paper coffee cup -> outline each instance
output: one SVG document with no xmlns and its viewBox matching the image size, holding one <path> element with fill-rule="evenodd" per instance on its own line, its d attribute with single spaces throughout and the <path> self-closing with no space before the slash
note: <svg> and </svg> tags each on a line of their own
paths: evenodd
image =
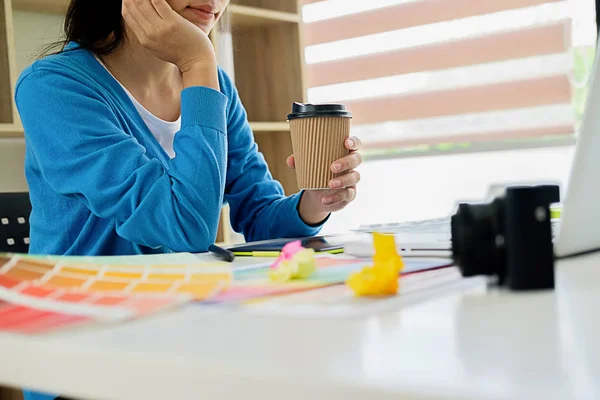
<svg viewBox="0 0 600 400">
<path fill-rule="evenodd" d="M 292 113 L 287 116 L 290 126 L 292 143 L 295 160 L 296 172 L 298 185 L 300 190 L 328 189 L 330 180 L 340 175 L 331 172 L 331 166 L 335 161 L 348 155 L 349 153 L 344 144 L 350 133 L 352 115 L 343 104 L 326 104 L 318 105 L 294 103 Z"/>
</svg>

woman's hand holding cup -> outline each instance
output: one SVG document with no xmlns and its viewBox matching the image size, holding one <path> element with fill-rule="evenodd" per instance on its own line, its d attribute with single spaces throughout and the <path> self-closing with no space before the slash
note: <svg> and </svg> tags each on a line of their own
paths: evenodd
<svg viewBox="0 0 600 400">
<path fill-rule="evenodd" d="M 362 157 L 358 152 L 362 143 L 357 137 L 350 137 L 352 115 L 343 104 L 311 104 L 293 103 L 292 113 L 287 116 L 290 125 L 292 144 L 294 155 L 287 159 L 288 167 L 295 169 L 299 188 L 304 191 L 298 207 L 301 218 L 310 225 L 315 225 L 324 221 L 330 213 L 344 208 L 356 198 L 356 186 L 360 179 L 359 173 L 355 170 L 362 162 Z"/>
<path fill-rule="evenodd" d="M 329 181 L 329 189 L 321 190 L 305 190 L 299 206 L 299 212 L 302 219 L 309 224 L 317 224 L 326 219 L 331 212 L 336 212 L 343 209 L 356 199 L 357 191 L 357 185 L 361 178 L 359 172 L 355 170 L 362 164 L 362 157 L 358 151 L 362 147 L 362 142 L 357 137 L 351 137 L 346 140 L 344 144 L 350 153 L 346 156 L 334 162 L 331 166 L 331 172 L 339 175 Z M 288 168 L 295 169 L 295 159 L 293 155 L 287 159 Z"/>
</svg>

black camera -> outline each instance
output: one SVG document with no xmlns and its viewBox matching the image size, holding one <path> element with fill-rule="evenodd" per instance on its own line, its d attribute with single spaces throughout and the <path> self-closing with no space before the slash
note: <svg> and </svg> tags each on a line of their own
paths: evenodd
<svg viewBox="0 0 600 400">
<path fill-rule="evenodd" d="M 452 248 L 454 261 L 464 277 L 483 275 L 497 277 L 499 285 L 503 285 L 513 290 L 554 289 L 554 258 L 550 209 L 550 204 L 560 202 L 560 189 L 557 185 L 523 186 L 508 187 L 504 196 L 500 196 L 486 204 L 460 204 L 457 211 L 451 218 Z"/>
</svg>

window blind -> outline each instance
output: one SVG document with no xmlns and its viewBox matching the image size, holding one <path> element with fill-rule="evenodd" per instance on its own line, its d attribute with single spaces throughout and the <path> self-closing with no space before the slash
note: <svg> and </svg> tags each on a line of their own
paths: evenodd
<svg viewBox="0 0 600 400">
<path fill-rule="evenodd" d="M 340 102 L 348 105 L 353 114 L 353 131 L 363 139 L 366 150 L 389 150 L 441 144 L 458 144 L 573 136 L 577 119 L 573 99 L 576 82 L 573 72 L 572 35 L 572 10 L 567 0 L 373 0 L 369 2 L 344 0 L 304 0 L 303 11 L 307 68 L 308 100 L 313 103 Z"/>
</svg>

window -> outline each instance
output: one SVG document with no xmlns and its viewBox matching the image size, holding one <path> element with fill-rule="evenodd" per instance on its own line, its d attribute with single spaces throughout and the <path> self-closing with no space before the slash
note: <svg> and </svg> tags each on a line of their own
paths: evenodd
<svg viewBox="0 0 600 400">
<path fill-rule="evenodd" d="M 357 204 L 330 224 L 332 230 L 354 227 L 361 223 L 434 217 L 451 212 L 457 200 L 481 200 L 489 183 L 532 181 L 565 182 L 570 164 L 572 146 L 584 109 L 589 77 L 595 53 L 596 31 L 594 0 L 372 0 L 368 2 L 348 0 L 305 0 L 304 11 L 307 72 L 309 102 L 344 102 L 355 114 L 353 132 L 365 142 L 365 165 L 362 169 L 363 180 Z"/>
</svg>

